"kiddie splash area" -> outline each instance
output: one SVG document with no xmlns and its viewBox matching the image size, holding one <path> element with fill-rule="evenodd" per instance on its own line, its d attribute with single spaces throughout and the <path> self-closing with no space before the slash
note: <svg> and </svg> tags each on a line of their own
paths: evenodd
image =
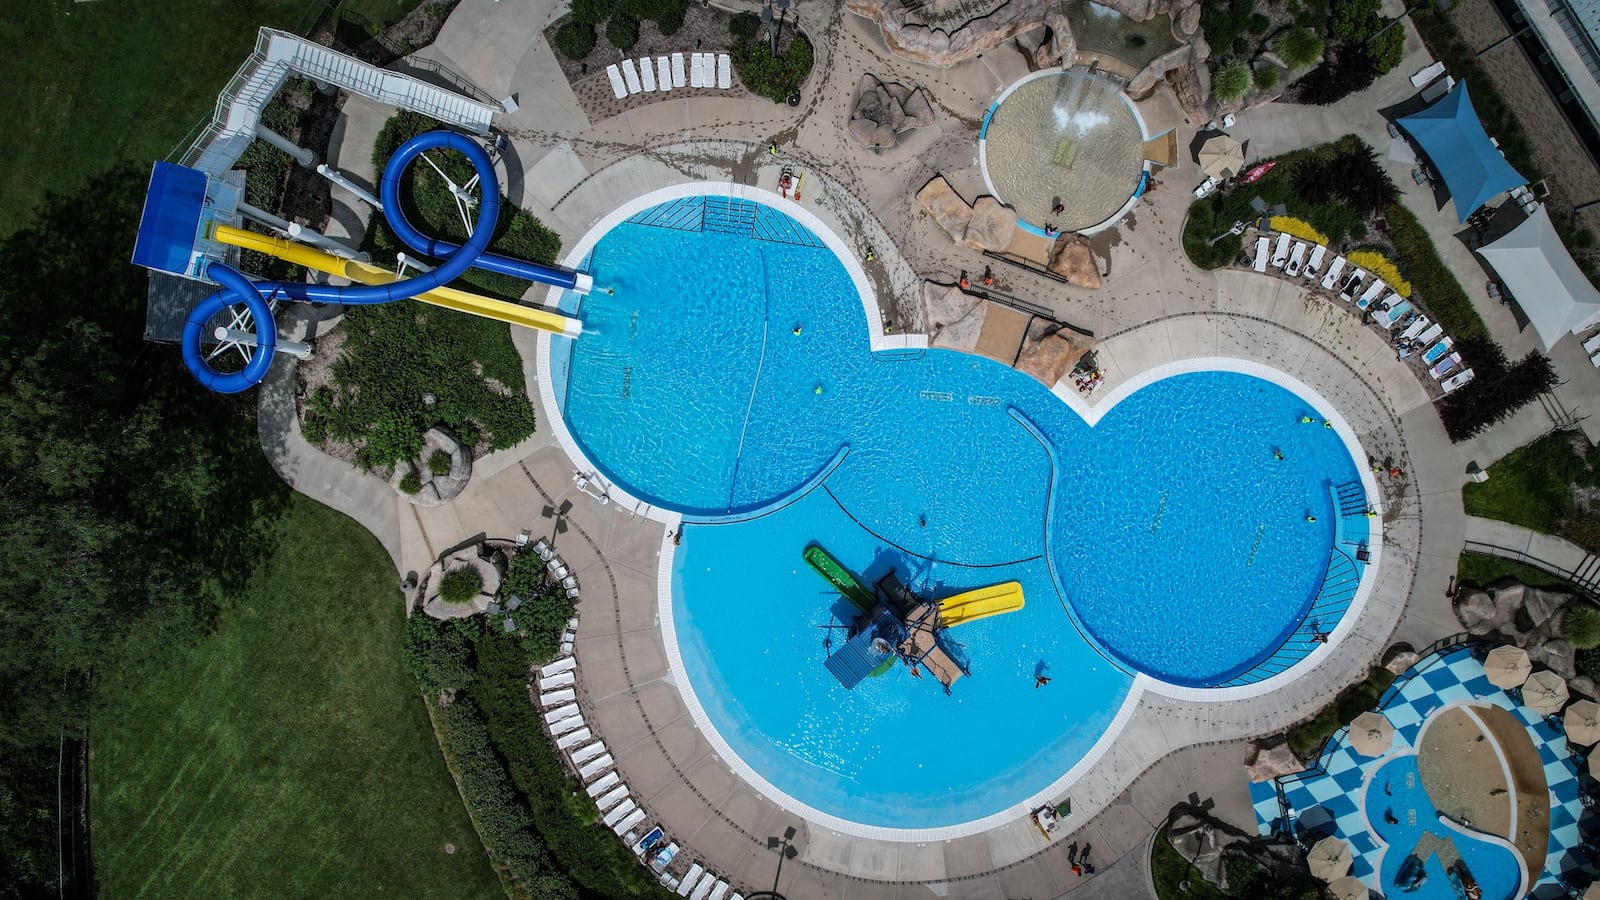
<svg viewBox="0 0 1600 900">
<path fill-rule="evenodd" d="M 153 169 L 132 261 L 152 270 L 220 286 L 187 315 L 181 341 L 184 364 L 200 382 L 218 393 L 238 393 L 259 384 L 267 375 L 276 351 L 308 357 L 306 345 L 279 341 L 275 319 L 277 305 L 288 300 L 357 305 L 412 299 L 521 326 L 577 335 L 582 331 L 577 321 L 560 314 L 472 293 L 448 286 L 471 266 L 583 294 L 591 285 L 588 275 L 487 253 L 502 201 L 492 160 L 482 145 L 468 135 L 434 130 L 412 138 L 395 151 L 382 174 L 379 197 L 370 198 L 403 244 L 433 264 L 411 260 L 412 275 L 379 267 L 330 240 L 286 224 L 288 232 L 312 243 L 301 243 L 243 229 L 244 217 L 272 218 L 244 202 L 244 181 L 238 172 L 217 173 L 162 161 Z M 464 245 L 427 236 L 404 217 L 400 191 L 408 170 L 432 152 L 455 152 L 467 157 L 476 175 L 467 185 L 451 184 L 470 234 Z M 237 268 L 240 248 L 261 252 L 349 282 L 343 286 L 282 281 L 253 281 Z M 476 206 L 476 217 L 469 219 L 466 210 Z"/>
<path fill-rule="evenodd" d="M 1260 833 L 1287 835 L 1305 848 L 1315 875 L 1320 865 L 1327 880 L 1351 876 L 1381 896 L 1438 900 L 1574 897 L 1596 881 L 1598 856 L 1584 836 L 1593 814 L 1582 782 L 1591 779 L 1592 751 L 1578 742 L 1593 737 L 1568 730 L 1590 725 L 1580 716 L 1559 714 L 1566 701 L 1565 683 L 1558 678 L 1559 698 L 1537 683 L 1551 672 L 1532 672 L 1523 655 L 1519 681 L 1489 671 L 1490 647 L 1469 643 L 1427 656 L 1397 678 L 1373 712 L 1365 713 L 1330 739 L 1316 762 L 1304 772 L 1250 785 Z"/>
<path fill-rule="evenodd" d="M 1085 418 L 1038 381 L 982 357 L 891 342 L 874 333 L 866 278 L 841 241 L 807 211 L 760 192 L 685 184 L 641 198 L 599 223 L 566 260 L 597 279 L 589 295 L 561 292 L 560 311 L 584 320 L 584 338 L 541 337 L 541 382 L 557 438 L 615 506 L 659 516 L 675 526 L 663 550 L 661 623 L 676 682 L 696 720 L 728 763 L 767 796 L 837 831 L 907 840 L 971 834 L 1066 800 L 1066 785 L 1106 749 L 1144 689 L 1224 700 L 1264 691 L 1348 630 L 1380 543 L 1349 429 L 1325 401 L 1281 373 L 1222 360 L 1195 361 L 1115 390 Z"/>
<path fill-rule="evenodd" d="M 979 137 L 979 164 L 990 193 L 1016 210 L 1020 224 L 1037 231 L 1048 225 L 1058 232 L 1091 234 L 1112 226 L 1123 217 L 1147 185 L 1149 163 L 1144 158 L 1145 126 L 1135 107 L 1123 93 L 1120 78 L 1098 70 L 1097 65 L 1033 73 L 1008 87 L 986 113 Z"/>
</svg>

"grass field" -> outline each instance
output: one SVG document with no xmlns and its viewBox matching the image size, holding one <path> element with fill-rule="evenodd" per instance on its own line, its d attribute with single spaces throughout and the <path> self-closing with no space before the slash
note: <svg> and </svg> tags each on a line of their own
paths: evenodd
<svg viewBox="0 0 1600 900">
<path fill-rule="evenodd" d="M 296 494 L 278 527 L 278 544 L 243 596 L 222 613 L 216 632 L 193 650 L 176 653 L 157 681 L 140 685 L 96 685 L 123 699 L 92 726 L 92 834 L 103 897 L 369 896 L 494 897 L 504 896 L 444 764 L 413 681 L 401 668 L 402 613 L 391 563 L 377 541 L 349 519 Z"/>
<path fill-rule="evenodd" d="M 1507 577 L 1529 586 L 1576 592 L 1571 584 L 1563 579 L 1522 563 L 1490 556 L 1463 553 L 1458 562 L 1458 584 L 1483 587 Z"/>
<path fill-rule="evenodd" d="M 71 0 L 35 0 L 4 4 L 0 17 L 0 84 L 8 85 L 6 142 L 7 164 L 0 173 L 0 237 L 29 223 L 34 208 L 46 191 L 64 192 L 80 188 L 89 176 L 131 159 L 146 164 L 163 157 L 214 106 L 216 95 L 252 48 L 259 24 L 294 29 L 307 5 L 307 0 L 160 0 L 82 3 Z"/>
</svg>

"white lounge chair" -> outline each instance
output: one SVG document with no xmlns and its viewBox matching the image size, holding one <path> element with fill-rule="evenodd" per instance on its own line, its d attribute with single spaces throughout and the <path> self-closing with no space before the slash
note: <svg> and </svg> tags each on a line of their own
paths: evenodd
<svg viewBox="0 0 1600 900">
<path fill-rule="evenodd" d="M 617 99 L 623 99 L 629 94 L 621 72 L 616 64 L 608 64 L 606 70 L 612 89 Z M 549 559 L 546 555 L 545 559 Z"/>
<path fill-rule="evenodd" d="M 1269 255 L 1269 251 L 1270 239 L 1264 236 L 1257 239 L 1254 257 L 1253 270 L 1259 273 L 1266 272 Z"/>
<path fill-rule="evenodd" d="M 607 773 L 587 786 L 585 790 L 589 797 L 593 798 L 611 789 L 621 782 L 619 776 L 615 771 Z"/>
<path fill-rule="evenodd" d="M 1293 245 L 1289 259 L 1284 268 L 1284 274 L 1289 277 L 1296 277 L 1301 270 L 1308 245 L 1304 242 L 1298 241 Z"/>
<path fill-rule="evenodd" d="M 541 538 L 533 543 L 532 548 L 535 554 L 543 561 L 548 562 L 552 557 L 554 553 L 553 549 L 548 540 Z"/>
<path fill-rule="evenodd" d="M 656 57 L 657 79 L 658 87 L 660 91 L 665 92 L 669 91 L 673 88 L 673 84 L 669 62 L 669 58 L 664 55 Z"/>
<path fill-rule="evenodd" d="M 602 821 L 607 827 L 611 827 L 638 808 L 637 803 L 631 799 L 627 799 L 612 809 L 610 812 L 606 813 Z"/>
<path fill-rule="evenodd" d="M 684 55 L 680 52 L 675 52 L 670 55 L 672 71 L 671 83 L 674 89 L 684 88 L 686 84 Z"/>
<path fill-rule="evenodd" d="M 647 816 L 643 808 L 637 808 L 613 826 L 613 831 L 619 836 L 623 836 L 631 829 L 643 822 Z M 633 841 L 631 834 L 626 840 L 630 845 Z"/>
<path fill-rule="evenodd" d="M 690 66 L 690 88 L 703 88 L 707 86 L 705 74 L 704 54 L 696 52 L 691 55 Z"/>
<path fill-rule="evenodd" d="M 571 757 L 574 764 L 579 765 L 605 754 L 606 748 L 603 741 L 597 741 L 572 751 Z"/>
<path fill-rule="evenodd" d="M 657 92 L 657 87 L 654 69 L 651 59 L 642 57 L 639 61 L 640 77 L 644 92 Z"/>
<path fill-rule="evenodd" d="M 609 809 L 630 795 L 626 785 L 619 784 L 595 800 L 597 809 L 602 812 Z"/>
<path fill-rule="evenodd" d="M 572 687 L 575 683 L 575 673 L 567 671 L 555 675 L 541 678 L 539 683 L 542 691 L 550 690 L 565 687 Z"/>
<path fill-rule="evenodd" d="M 1440 384 L 1446 394 L 1453 392 L 1472 380 L 1474 376 L 1473 370 L 1469 368 L 1447 379 Z"/>
<path fill-rule="evenodd" d="M 1356 308 L 1364 310 L 1368 310 L 1387 287 L 1381 278 L 1374 278 L 1368 285 L 1366 289 L 1356 301 Z"/>
<path fill-rule="evenodd" d="M 1600 352 L 1600 332 L 1597 332 L 1595 335 L 1584 341 L 1583 346 L 1585 352 L 1590 353 Z"/>
<path fill-rule="evenodd" d="M 606 754 L 591 761 L 580 768 L 579 773 L 581 779 L 586 781 L 613 766 L 614 760 L 610 754 Z"/>
<path fill-rule="evenodd" d="M 642 87 L 633 59 L 624 59 L 621 64 L 622 71 L 625 79 L 629 94 L 641 93 Z"/>
<path fill-rule="evenodd" d="M 1590 356 L 1590 360 L 1593 367 L 1600 368 L 1600 352 L 1596 352 Z"/>
<path fill-rule="evenodd" d="M 716 885 L 705 900 L 724 900 L 729 889 L 728 883 L 719 880 Z"/>
<path fill-rule="evenodd" d="M 691 893 L 695 884 L 705 873 L 704 867 L 700 863 L 696 863 L 691 866 L 688 872 L 682 880 L 676 890 L 679 895 L 686 897 Z"/>
<path fill-rule="evenodd" d="M 1403 333 L 1399 336 L 1401 340 L 1412 340 L 1422 333 L 1431 323 L 1427 316 L 1423 315 L 1419 315 Z"/>
<path fill-rule="evenodd" d="M 556 742 L 557 750 L 566 750 L 579 744 L 584 743 L 593 738 L 590 728 L 581 728 L 559 737 Z"/>
<path fill-rule="evenodd" d="M 1446 336 L 1427 349 L 1423 355 L 1423 361 L 1431 365 L 1436 362 L 1453 348 L 1453 338 Z"/>
<path fill-rule="evenodd" d="M 1332 290 L 1339 281 L 1345 266 L 1345 257 L 1337 254 L 1319 283 L 1321 288 L 1327 290 Z"/>
<path fill-rule="evenodd" d="M 1194 195 L 1197 199 L 1202 199 L 1208 196 L 1218 187 L 1219 183 L 1214 177 L 1207 177 L 1202 183 L 1195 188 Z"/>
<path fill-rule="evenodd" d="M 707 896 L 715 884 L 717 879 L 709 873 L 697 884 L 695 889 L 690 896 L 690 900 L 706 900 Z"/>
<path fill-rule="evenodd" d="M 585 723 L 581 715 L 561 719 L 551 724 L 550 729 L 552 735 L 560 735 L 581 730 L 588 731 L 583 727 Z"/>
<path fill-rule="evenodd" d="M 1441 360 L 1430 369 L 1431 376 L 1436 380 L 1441 379 L 1452 371 L 1462 362 L 1462 356 L 1458 353 L 1452 353 Z"/>
<path fill-rule="evenodd" d="M 580 712 L 579 707 L 573 702 L 550 711 L 545 714 L 545 722 L 552 725 L 561 720 L 578 716 Z"/>
<path fill-rule="evenodd" d="M 575 691 L 569 687 L 542 693 L 539 699 L 541 707 L 548 707 L 575 700 Z"/>
<path fill-rule="evenodd" d="M 717 57 L 717 87 L 724 90 L 731 89 L 731 59 L 729 54 L 723 53 Z"/>
<path fill-rule="evenodd" d="M 571 659 L 559 659 L 542 667 L 540 671 L 541 675 L 545 677 L 551 677 L 560 673 L 573 671 L 576 667 L 576 661 Z"/>
<path fill-rule="evenodd" d="M 1302 273 L 1305 278 L 1309 279 L 1317 276 L 1323 262 L 1327 248 L 1325 245 L 1318 244 L 1313 246 Z"/>
<path fill-rule="evenodd" d="M 1356 296 L 1357 291 L 1361 288 L 1367 277 L 1365 270 L 1357 267 L 1344 281 L 1340 291 L 1340 301 L 1349 302 Z"/>
<path fill-rule="evenodd" d="M 1281 232 L 1274 245 L 1271 265 L 1275 268 L 1282 269 L 1288 259 L 1289 253 L 1289 248 L 1292 236 L 1285 232 Z"/>
<path fill-rule="evenodd" d="M 1412 310 L 1411 304 L 1405 300 L 1400 300 L 1398 303 L 1386 309 L 1377 312 L 1374 317 L 1383 328 L 1391 329 L 1406 315 Z"/>
<path fill-rule="evenodd" d="M 1435 323 L 1428 327 L 1419 335 L 1414 339 L 1414 343 L 1419 346 L 1426 346 L 1431 342 L 1438 338 L 1443 332 L 1442 325 Z"/>
</svg>

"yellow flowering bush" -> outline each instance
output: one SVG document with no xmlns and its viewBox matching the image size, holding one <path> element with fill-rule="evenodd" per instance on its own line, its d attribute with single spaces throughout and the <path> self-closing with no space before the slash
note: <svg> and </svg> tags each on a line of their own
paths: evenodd
<svg viewBox="0 0 1600 900">
<path fill-rule="evenodd" d="M 1412 290 L 1411 285 L 1400 274 L 1396 266 L 1379 252 L 1368 250 L 1361 250 L 1349 254 L 1347 258 L 1349 263 L 1364 269 L 1383 281 L 1388 287 L 1408 299 Z"/>
<path fill-rule="evenodd" d="M 1319 244 L 1325 245 L 1329 243 L 1328 237 L 1303 220 L 1289 216 L 1273 216 L 1270 220 L 1270 226 L 1274 231 L 1287 233 L 1293 236 Z"/>
</svg>

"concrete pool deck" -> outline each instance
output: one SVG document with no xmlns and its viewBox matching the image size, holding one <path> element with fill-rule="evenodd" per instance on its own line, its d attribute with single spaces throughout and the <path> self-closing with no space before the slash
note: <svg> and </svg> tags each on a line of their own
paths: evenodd
<svg viewBox="0 0 1600 900">
<path fill-rule="evenodd" d="M 795 825 L 800 856 L 783 867 L 781 890 L 792 897 L 1131 897 L 1152 895 L 1142 849 L 1177 801 L 1212 801 L 1214 815 L 1247 828 L 1253 817 L 1245 781 L 1246 739 L 1282 730 L 1326 704 L 1396 640 L 1421 647 L 1460 630 L 1444 593 L 1467 529 L 1459 498 L 1466 460 L 1487 463 L 1546 429 L 1536 405 L 1462 448 L 1449 443 L 1422 386 L 1379 336 L 1344 308 L 1283 279 L 1237 271 L 1200 272 L 1186 262 L 1177 238 L 1198 172 L 1187 165 L 1164 173 L 1122 226 L 1095 239 L 1107 286 L 1091 293 L 1006 268 L 1003 285 L 1096 332 L 1109 387 L 1176 359 L 1231 356 L 1282 369 L 1334 402 L 1369 454 L 1400 459 L 1406 477 L 1382 482 L 1386 555 L 1364 615 L 1312 672 L 1263 697 L 1223 703 L 1187 701 L 1146 693 L 1113 747 L 1068 792 L 1075 810 L 1067 831 L 1049 843 L 1025 820 L 949 841 L 910 844 L 860 838 L 806 825 L 734 776 L 694 725 L 670 677 L 656 611 L 662 526 L 577 492 L 571 462 L 544 429 L 523 444 L 479 460 L 467 490 L 450 505 L 426 510 L 400 502 L 381 481 L 346 477 L 283 423 L 262 439 L 298 488 L 356 516 L 398 550 L 401 571 L 422 570 L 439 554 L 478 535 L 512 537 L 525 528 L 552 539 L 583 585 L 577 648 L 582 703 L 640 804 L 693 859 L 744 887 L 768 887 L 777 861 L 764 839 Z M 941 172 L 967 197 L 983 192 L 974 142 L 979 118 L 1003 88 L 1027 72 L 1019 53 L 1001 49 L 945 71 L 891 56 L 865 21 L 816 4 L 795 7 L 818 46 L 817 67 L 798 112 L 748 95 L 686 99 L 672 95 L 599 122 L 588 122 L 539 32 L 561 12 L 554 0 L 519 5 L 463 0 L 426 56 L 447 62 L 495 93 L 517 93 L 521 108 L 501 121 L 514 140 L 507 192 L 562 235 L 566 247 L 620 203 L 664 185 L 702 179 L 774 188 L 782 164 L 813 170 L 803 204 L 859 252 L 876 251 L 866 271 L 895 330 L 919 330 L 920 282 L 983 269 L 983 257 L 948 240 L 910 198 L 930 176 Z M 1261 155 L 1357 131 L 1376 147 L 1388 146 L 1375 110 L 1410 92 L 1404 76 L 1426 62 L 1408 23 L 1407 62 L 1362 95 L 1332 108 L 1269 107 L 1240 116 Z M 928 89 L 941 120 L 880 157 L 852 144 L 843 131 L 855 84 L 865 71 Z M 388 110 L 353 98 L 346 103 L 331 161 L 371 181 L 369 149 Z M 1568 339 L 1551 356 L 1570 381 L 1556 392 L 1571 406 L 1600 390 L 1600 378 Z M 1444 228 L 1446 216 L 1405 192 L 1453 267 L 1476 265 Z M 1529 340 L 1463 276 L 1497 338 L 1518 349 Z M 1077 879 L 1066 862 L 1065 847 L 1093 843 L 1099 875 Z M 336 221 L 355 234 L 367 212 L 356 200 L 335 191 Z M 532 333 L 514 333 L 537 404 Z M 1176 116 L 1181 144 L 1196 129 Z"/>
</svg>

